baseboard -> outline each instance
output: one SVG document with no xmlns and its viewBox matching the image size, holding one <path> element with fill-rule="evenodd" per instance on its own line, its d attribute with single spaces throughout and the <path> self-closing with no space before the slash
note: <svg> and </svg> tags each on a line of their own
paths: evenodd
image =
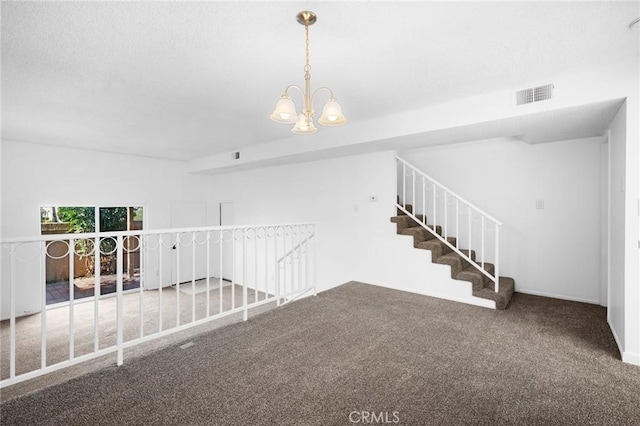
<svg viewBox="0 0 640 426">
<path fill-rule="evenodd" d="M 600 305 L 600 300 L 595 300 L 579 298 L 575 297 L 549 293 L 530 290 L 518 288 L 515 291 L 520 293 L 552 298 L 583 303 L 586 303 Z"/>
<path fill-rule="evenodd" d="M 628 352 L 622 352 L 622 361 L 630 364 L 640 366 L 640 354 L 636 354 Z"/>
<path fill-rule="evenodd" d="M 411 289 L 396 287 L 368 282 L 356 281 L 365 284 L 401 291 L 417 294 L 425 296 L 431 297 L 477 306 L 493 309 L 496 309 L 495 301 L 487 299 L 471 296 L 467 298 L 463 297 L 458 297 L 423 291 L 416 291 L 415 289 Z"/>
<path fill-rule="evenodd" d="M 622 361 L 629 364 L 640 366 L 640 354 L 628 352 L 625 352 L 620 342 L 620 340 L 614 327 L 612 327 L 611 323 L 608 318 L 607 323 L 609 326 L 617 346 L 621 355 Z"/>
<path fill-rule="evenodd" d="M 620 353 L 620 354 L 624 354 L 624 352 L 621 344 L 616 331 L 614 327 L 611 324 L 611 323 L 607 317 L 607 324 L 608 324 L 613 336 Z"/>
</svg>

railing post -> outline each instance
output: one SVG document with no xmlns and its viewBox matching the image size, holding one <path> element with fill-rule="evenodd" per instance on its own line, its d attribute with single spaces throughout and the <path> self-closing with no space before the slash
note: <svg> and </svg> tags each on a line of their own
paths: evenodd
<svg viewBox="0 0 640 426">
<path fill-rule="evenodd" d="M 436 222 L 437 217 L 436 210 L 437 210 L 436 205 L 436 186 L 435 182 L 432 182 L 432 186 L 433 192 L 432 196 L 433 208 L 433 228 L 434 232 L 437 232 L 437 220 Z"/>
<path fill-rule="evenodd" d="M 220 265 L 219 272 L 219 314 L 223 314 L 222 313 L 224 309 L 223 302 L 223 250 L 224 244 L 223 240 L 224 236 L 224 230 L 221 229 L 219 232 L 219 267 Z"/>
<path fill-rule="evenodd" d="M 290 253 L 291 257 L 291 266 L 290 275 L 291 285 L 291 289 L 290 293 L 294 292 L 298 288 L 297 275 L 297 268 L 296 270 L 297 263 L 297 259 L 296 255 L 298 250 L 295 240 L 295 231 L 293 225 L 291 228 L 291 249 Z"/>
<path fill-rule="evenodd" d="M 46 315 L 46 241 L 40 241 L 40 273 L 41 297 L 41 367 L 42 369 L 46 368 L 47 362 L 47 338 Z"/>
<path fill-rule="evenodd" d="M 406 208 L 406 164 L 403 163 L 402 165 L 403 185 L 402 198 L 402 202 L 403 208 L 407 209 Z"/>
<path fill-rule="evenodd" d="M 495 293 L 499 292 L 499 226 L 500 225 L 496 224 L 495 241 L 495 269 L 494 273 L 495 281 Z"/>
<path fill-rule="evenodd" d="M 448 235 L 448 201 L 447 192 L 445 191 L 443 192 L 444 198 L 444 238 L 446 239 Z"/>
<path fill-rule="evenodd" d="M 422 186 L 422 213 L 423 217 L 422 219 L 422 223 L 426 225 L 427 221 L 426 202 L 426 190 L 425 185 L 426 187 L 426 181 L 424 176 L 423 175 L 421 180 L 422 182 L 421 188 Z"/>
<path fill-rule="evenodd" d="M 298 252 L 297 260 L 297 264 L 298 286 L 298 290 L 306 288 L 306 285 L 303 285 L 302 272 L 302 265 L 303 267 L 302 259 L 303 249 L 302 245 L 303 243 L 302 234 L 302 230 L 300 226 L 298 228 L 298 237 L 297 254 Z"/>
<path fill-rule="evenodd" d="M 196 233 L 194 230 L 191 237 L 192 249 L 192 275 L 191 279 L 192 301 L 191 305 L 192 309 L 192 322 L 195 322 L 196 318 L 196 302 L 195 298 L 196 290 L 195 292 L 196 268 Z"/>
<path fill-rule="evenodd" d="M 210 231 L 207 231 L 206 236 L 206 317 L 208 318 L 210 315 L 210 257 Z"/>
<path fill-rule="evenodd" d="M 254 265 L 254 283 L 253 281 L 254 289 L 254 303 L 258 303 L 258 287 L 259 289 L 258 282 L 258 228 L 254 228 L 254 238 L 253 242 L 254 248 L 254 257 L 253 261 Z"/>
<path fill-rule="evenodd" d="M 276 298 L 276 306 L 280 306 L 280 261 L 278 258 L 278 238 L 277 231 L 278 227 L 276 225 L 274 228 L 274 259 L 275 263 L 274 268 L 274 294 Z"/>
<path fill-rule="evenodd" d="M 481 217 L 481 265 L 484 270 L 485 258 L 485 246 L 484 242 L 485 230 L 485 218 L 483 214 Z"/>
<path fill-rule="evenodd" d="M 176 254 L 176 286 L 175 290 L 176 294 L 176 326 L 179 326 L 181 318 L 180 316 L 181 308 L 180 281 L 180 251 L 181 253 L 180 246 L 181 248 L 180 241 L 180 233 L 176 232 L 175 246 Z"/>
<path fill-rule="evenodd" d="M 75 239 L 71 238 L 69 241 L 69 360 L 73 359 L 75 355 L 75 314 L 74 310 L 75 306 L 74 280 L 75 276 L 75 265 Z"/>
<path fill-rule="evenodd" d="M 268 298 L 269 293 L 268 288 L 269 287 L 268 270 L 268 232 L 269 227 L 265 226 L 264 231 L 264 254 L 263 258 L 264 268 L 264 291 L 263 300 Z"/>
<path fill-rule="evenodd" d="M 15 306 L 16 298 L 16 285 L 15 281 L 16 269 L 16 258 L 15 245 L 11 243 L 10 250 L 10 323 L 10 378 L 15 378 L 16 360 L 16 310 Z M 42 315 L 46 314 L 44 311 Z"/>
<path fill-rule="evenodd" d="M 123 365 L 123 290 L 123 239 L 122 235 L 118 235 L 116 245 L 117 243 L 117 282 L 116 286 L 117 298 L 117 366 Z"/>
<path fill-rule="evenodd" d="M 317 259 L 316 244 L 315 229 L 315 225 L 313 225 L 313 237 L 312 235 L 313 241 L 312 245 L 313 249 L 312 255 L 313 269 L 313 293 L 315 297 L 317 294 Z"/>
<path fill-rule="evenodd" d="M 248 302 L 247 279 L 247 265 L 246 259 L 247 255 L 246 250 L 246 244 L 248 235 L 247 228 L 242 229 L 242 266 L 243 270 L 242 275 L 243 297 L 243 320 L 247 322 L 248 316 Z"/>
<path fill-rule="evenodd" d="M 459 246 L 459 222 L 460 218 L 459 213 L 459 200 L 456 196 L 456 247 L 458 250 Z"/>
<path fill-rule="evenodd" d="M 414 216 L 417 212 L 416 213 L 417 208 L 416 201 L 416 190 L 415 192 L 416 184 L 415 173 L 415 169 L 413 169 L 412 172 L 412 198 L 413 212 Z"/>
<path fill-rule="evenodd" d="M 100 309 L 99 305 L 99 301 L 101 293 L 101 262 L 100 239 L 97 233 L 94 240 L 94 352 L 98 352 L 99 348 L 99 313 Z"/>
<path fill-rule="evenodd" d="M 139 254 L 139 259 L 143 260 L 143 262 L 139 262 L 140 269 L 139 270 L 139 285 L 138 289 L 139 297 L 139 337 L 144 338 L 144 287 L 146 278 L 145 274 L 144 263 L 146 263 L 146 253 L 143 249 L 142 243 L 143 239 L 143 235 L 142 234 L 137 237 L 138 241 L 137 249 Z M 131 244 L 127 243 L 127 256 L 129 260 L 131 256 Z M 128 271 L 134 270 L 128 264 Z M 128 241 L 133 236 L 129 235 L 126 237 Z M 131 279 L 130 275 L 127 276 Z"/>
<path fill-rule="evenodd" d="M 231 257 L 232 258 L 231 265 L 231 310 L 235 309 L 235 295 L 236 273 L 236 249 L 237 251 L 236 244 L 236 229 L 231 229 L 232 250 Z"/>
<path fill-rule="evenodd" d="M 308 234 L 307 239 L 306 245 L 304 249 L 304 277 L 305 287 L 311 287 L 311 282 L 309 279 L 309 260 L 311 245 L 311 233 Z M 313 295 L 316 296 L 315 292 L 314 290 Z"/>
<path fill-rule="evenodd" d="M 471 207 L 468 203 L 468 249 L 471 250 L 471 236 L 472 232 L 471 225 L 472 221 L 471 214 L 472 216 Z"/>
<path fill-rule="evenodd" d="M 159 234 L 158 237 L 158 287 L 158 328 L 159 332 L 163 332 L 163 251 L 164 247 L 163 242 L 163 234 Z"/>
<path fill-rule="evenodd" d="M 287 252 L 288 254 L 287 246 L 286 229 L 286 225 L 283 229 L 282 243 L 283 249 L 282 270 L 283 268 L 282 279 L 282 284 L 281 295 L 284 303 L 286 303 L 286 296 L 288 292 L 288 282 Z"/>
</svg>

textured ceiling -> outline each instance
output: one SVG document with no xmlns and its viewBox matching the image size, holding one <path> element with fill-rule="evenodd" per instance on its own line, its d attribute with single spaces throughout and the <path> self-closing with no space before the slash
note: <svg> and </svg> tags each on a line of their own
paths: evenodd
<svg viewBox="0 0 640 426">
<path fill-rule="evenodd" d="M 295 22 L 295 13 L 306 8 L 317 12 L 319 22 L 310 28 L 312 86 L 331 86 L 352 123 L 471 95 L 508 88 L 517 89 L 559 74 L 639 56 L 638 33 L 629 30 L 626 25 L 640 15 L 640 2 L 468 2 L 2 2 L 2 139 L 185 160 L 237 149 L 290 136 L 289 128 L 272 123 L 267 117 L 286 84 L 303 84 L 303 28 Z M 339 138 L 339 129 L 330 129 Z"/>
</svg>

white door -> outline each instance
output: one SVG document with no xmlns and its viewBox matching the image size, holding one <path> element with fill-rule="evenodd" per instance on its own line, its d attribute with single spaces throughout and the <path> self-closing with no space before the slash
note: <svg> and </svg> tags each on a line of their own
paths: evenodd
<svg viewBox="0 0 640 426">
<path fill-rule="evenodd" d="M 171 283 L 174 284 L 178 281 L 183 282 L 191 281 L 193 276 L 193 243 L 191 240 L 191 233 L 180 233 L 180 249 L 175 243 L 172 250 L 172 260 Z M 206 203 L 196 202 L 182 202 L 172 204 L 171 209 L 171 229 L 182 228 L 206 227 L 207 222 L 207 210 Z M 206 245 L 195 242 L 195 280 L 205 278 L 206 272 Z M 205 239 L 200 235 L 196 238 L 201 242 Z"/>
</svg>

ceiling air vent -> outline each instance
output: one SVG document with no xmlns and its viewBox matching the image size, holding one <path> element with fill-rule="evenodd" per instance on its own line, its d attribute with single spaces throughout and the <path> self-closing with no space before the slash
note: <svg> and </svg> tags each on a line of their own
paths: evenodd
<svg viewBox="0 0 640 426">
<path fill-rule="evenodd" d="M 541 86 L 520 90 L 516 92 L 516 105 L 520 105 L 533 103 L 542 101 L 550 99 L 553 97 L 554 84 L 548 84 Z"/>
</svg>

